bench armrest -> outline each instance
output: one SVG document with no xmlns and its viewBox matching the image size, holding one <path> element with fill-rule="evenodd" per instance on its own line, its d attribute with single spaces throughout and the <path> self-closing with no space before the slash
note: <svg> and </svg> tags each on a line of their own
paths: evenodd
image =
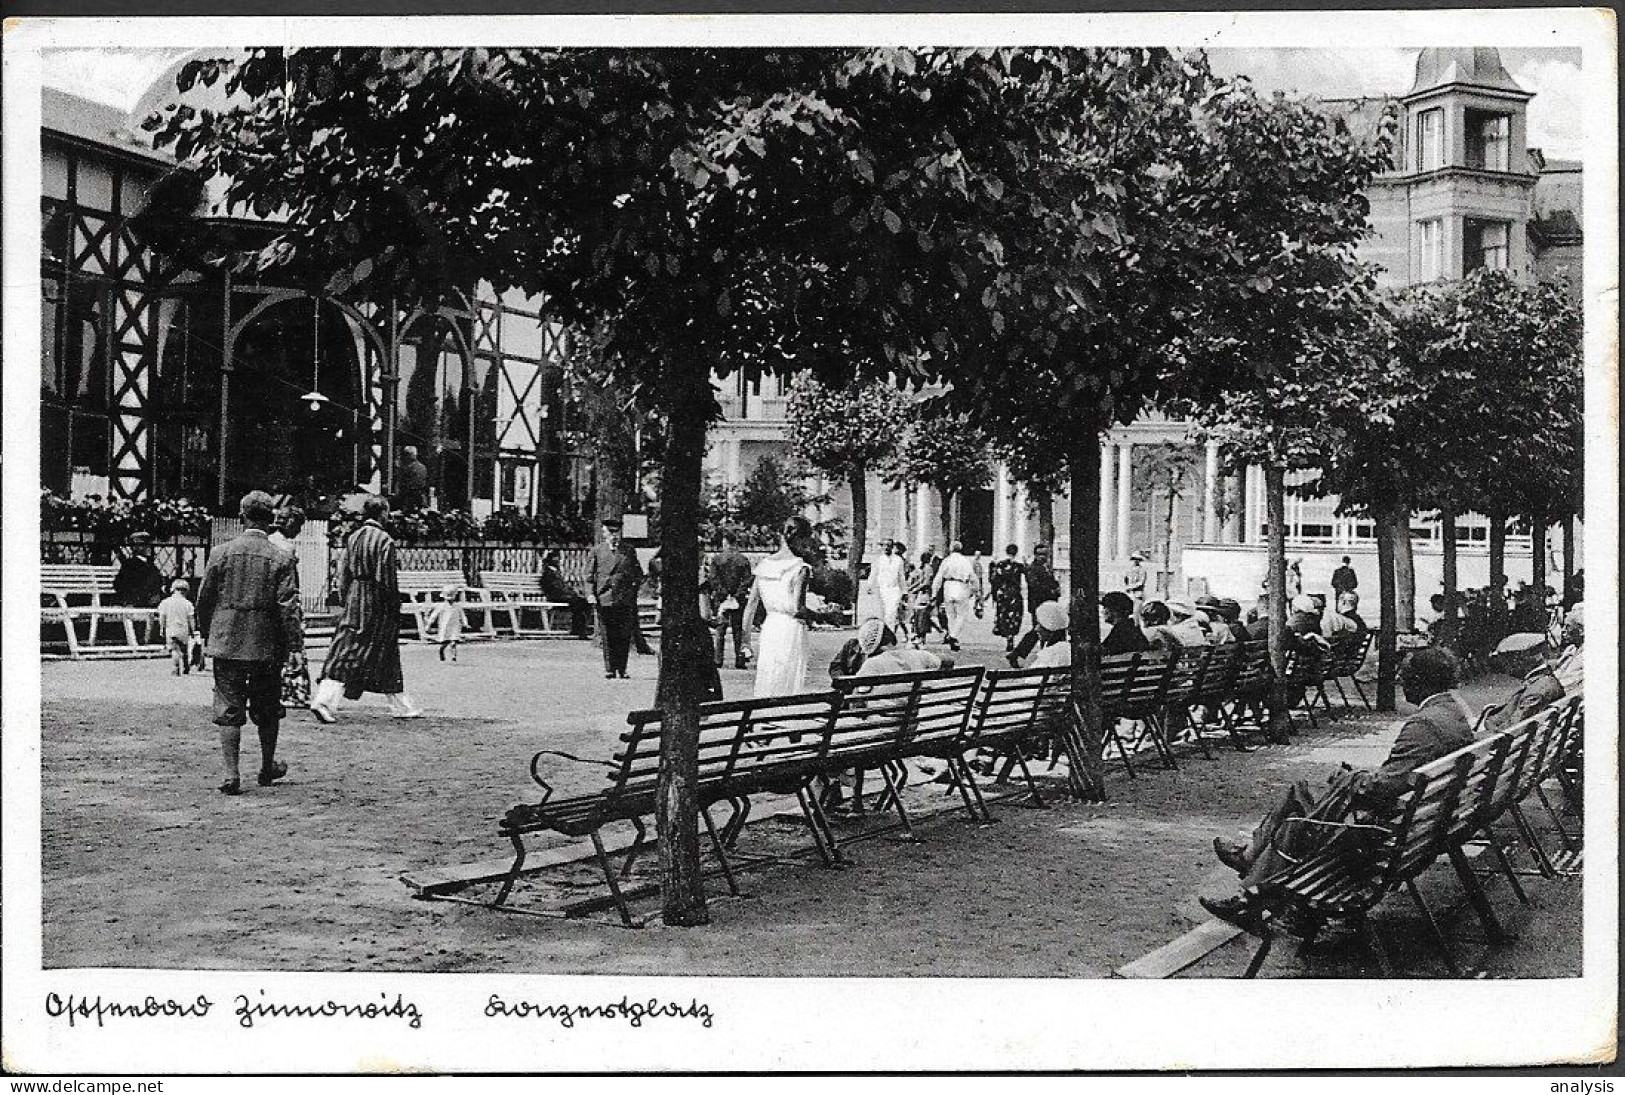
<svg viewBox="0 0 1625 1095">
<path fill-rule="evenodd" d="M 1392 835 L 1392 828 L 1383 825 L 1359 822 L 1336 822 L 1303 817 L 1292 817 L 1284 820 L 1271 839 L 1274 851 L 1284 860 L 1294 865 L 1300 865 L 1304 860 L 1285 851 L 1281 846 L 1282 839 L 1287 835 L 1289 826 L 1304 825 L 1344 832 L 1367 832 L 1376 837 L 1386 838 Z M 1325 848 L 1316 848 L 1315 854 L 1322 854 Z"/>
<path fill-rule="evenodd" d="M 531 777 L 544 791 L 542 802 L 546 802 L 553 792 L 553 788 L 538 771 L 538 765 L 543 757 L 556 757 L 583 764 L 587 764 L 613 770 L 615 767 L 614 762 L 584 758 L 566 752 L 554 750 L 541 750 L 534 754 L 529 766 Z"/>
</svg>

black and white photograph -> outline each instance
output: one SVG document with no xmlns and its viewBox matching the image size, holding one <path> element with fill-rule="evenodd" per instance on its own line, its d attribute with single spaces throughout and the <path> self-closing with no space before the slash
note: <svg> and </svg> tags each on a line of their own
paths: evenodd
<svg viewBox="0 0 1625 1095">
<path fill-rule="evenodd" d="M 1494 11 L 1194 15 L 28 21 L 6 27 L 4 1057 L 16 1072 L 243 1072 L 1308 1068 L 1594 1063 L 1613 1059 L 1617 1016 L 1617 60 L 1608 12 Z"/>
</svg>

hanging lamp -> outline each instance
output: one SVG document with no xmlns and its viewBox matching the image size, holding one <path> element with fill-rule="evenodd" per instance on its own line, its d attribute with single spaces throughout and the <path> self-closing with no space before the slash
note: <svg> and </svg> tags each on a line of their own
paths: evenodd
<svg viewBox="0 0 1625 1095">
<path fill-rule="evenodd" d="M 313 323 L 312 330 L 313 348 L 312 352 L 313 380 L 313 389 L 299 398 L 307 404 L 312 413 L 318 412 L 330 399 L 320 391 L 319 380 L 319 298 L 313 295 Z"/>
</svg>

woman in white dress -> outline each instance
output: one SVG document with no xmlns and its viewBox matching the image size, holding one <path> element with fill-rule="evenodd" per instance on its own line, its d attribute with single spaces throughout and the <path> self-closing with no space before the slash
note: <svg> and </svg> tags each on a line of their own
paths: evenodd
<svg viewBox="0 0 1625 1095">
<path fill-rule="evenodd" d="M 905 578 L 902 546 L 888 540 L 883 548 L 883 553 L 874 565 L 873 572 L 874 585 L 881 605 L 879 617 L 885 627 L 899 630 Z"/>
<path fill-rule="evenodd" d="M 800 694 L 804 690 L 807 673 L 807 627 L 804 621 L 809 565 L 797 551 L 806 549 L 811 539 L 811 526 L 805 518 L 792 515 L 783 526 L 779 551 L 759 562 L 754 569 L 754 581 L 743 616 L 746 627 L 752 629 L 758 605 L 767 612 L 759 631 L 758 641 L 752 644 L 758 657 L 754 697 Z"/>
</svg>

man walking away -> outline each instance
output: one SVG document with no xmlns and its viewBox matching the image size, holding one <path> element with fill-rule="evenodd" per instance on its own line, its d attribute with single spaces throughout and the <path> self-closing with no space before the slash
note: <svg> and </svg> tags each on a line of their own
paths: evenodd
<svg viewBox="0 0 1625 1095">
<path fill-rule="evenodd" d="M 719 668 L 723 665 L 727 633 L 732 629 L 735 669 L 745 669 L 747 665 L 743 644 L 742 612 L 753 581 L 752 565 L 737 549 L 735 537 L 726 531 L 721 537 L 721 550 L 710 559 L 710 577 L 715 615 L 713 630 L 714 661 Z"/>
<path fill-rule="evenodd" d="M 1343 556 L 1339 567 L 1334 570 L 1331 579 L 1331 585 L 1334 592 L 1340 598 L 1342 594 L 1353 592 L 1358 589 L 1358 577 L 1351 565 L 1350 557 Z"/>
<path fill-rule="evenodd" d="M 270 495 L 253 490 L 240 501 L 240 516 L 246 527 L 239 536 L 212 554 L 200 586 L 196 611 L 198 625 L 213 661 L 215 724 L 219 726 L 225 775 L 219 791 L 234 796 L 241 793 L 239 762 L 241 729 L 245 721 L 254 721 L 260 739 L 261 761 L 258 784 L 267 787 L 287 774 L 287 765 L 275 758 L 282 708 L 280 701 L 281 666 L 300 639 L 300 606 L 297 570 L 293 557 L 272 545 L 267 537 L 275 509 Z"/>
<path fill-rule="evenodd" d="M 967 619 L 970 615 L 979 586 L 972 562 L 962 551 L 962 544 L 955 540 L 950 547 L 950 552 L 939 568 L 933 584 L 933 596 L 941 599 L 946 613 L 946 643 L 952 651 L 960 650 L 960 635 Z"/>
</svg>

